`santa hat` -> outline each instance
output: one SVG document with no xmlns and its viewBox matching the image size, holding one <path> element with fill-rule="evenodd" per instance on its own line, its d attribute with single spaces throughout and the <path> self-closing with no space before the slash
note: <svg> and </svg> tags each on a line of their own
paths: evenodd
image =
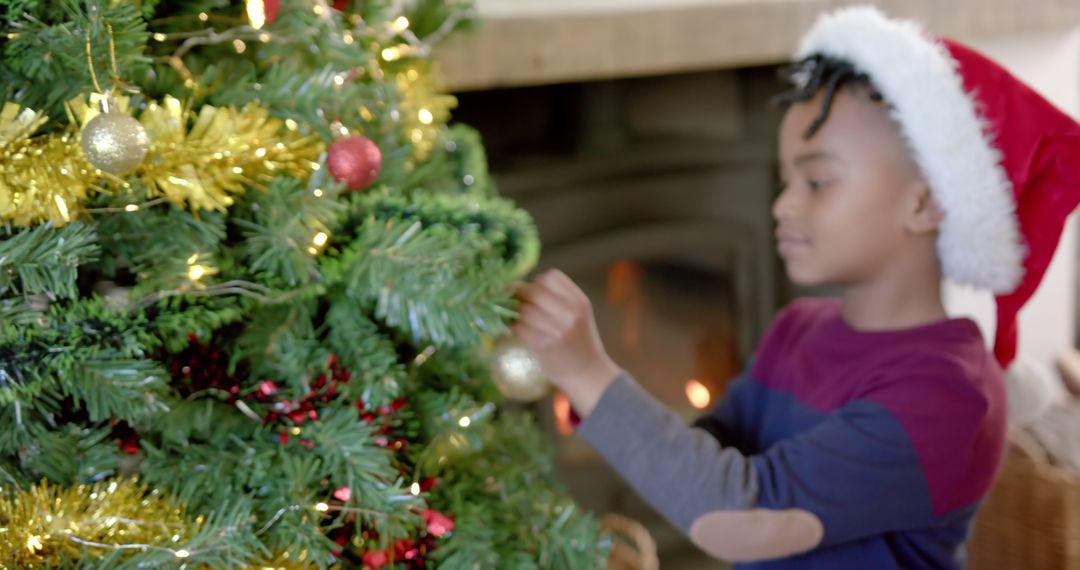
<svg viewBox="0 0 1080 570">
<path fill-rule="evenodd" d="M 846 61 L 868 77 L 877 91 L 884 97 L 944 215 L 936 248 L 945 274 L 949 279 L 992 291 L 997 297 L 997 328 L 993 353 L 1002 367 L 1007 369 L 1017 354 L 1017 314 L 1037 288 L 1054 254 L 1067 217 L 1080 201 L 1080 125 L 996 63 L 958 42 L 932 36 L 915 22 L 891 19 L 872 6 L 855 6 L 823 15 L 804 38 L 796 55 L 798 59 L 819 55 Z"/>
</svg>

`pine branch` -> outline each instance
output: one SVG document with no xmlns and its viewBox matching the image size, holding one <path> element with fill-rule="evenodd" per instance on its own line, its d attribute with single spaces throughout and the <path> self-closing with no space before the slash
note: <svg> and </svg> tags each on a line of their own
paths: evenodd
<svg viewBox="0 0 1080 570">
<path fill-rule="evenodd" d="M 419 221 L 425 226 L 448 226 L 456 229 L 463 235 L 474 234 L 489 245 L 492 256 L 501 259 L 505 265 L 504 279 L 519 279 L 535 266 L 539 255 L 539 236 L 534 223 L 528 213 L 518 208 L 510 201 L 498 197 L 485 198 L 475 195 L 444 195 L 419 192 L 407 195 L 388 191 L 368 193 L 355 198 L 352 206 L 353 218 L 344 223 L 345 227 L 354 227 L 370 216 L 384 223 L 394 221 Z"/>
<path fill-rule="evenodd" d="M 140 211 L 138 215 L 118 214 L 102 216 L 97 223 L 103 249 L 111 254 L 103 263 L 102 269 L 110 276 L 118 272 L 117 261 L 124 260 L 127 264 L 127 270 L 140 278 L 132 293 L 135 298 L 153 292 L 191 286 L 190 267 L 194 263 L 206 266 L 218 265 L 217 269 L 225 270 L 229 267 L 220 267 L 224 261 L 218 256 L 220 245 L 226 234 L 225 216 L 216 212 L 202 212 L 196 215 L 170 204 Z"/>
<path fill-rule="evenodd" d="M 337 256 L 323 257 L 322 270 L 328 284 L 340 283 L 364 302 L 373 304 L 377 318 L 409 335 L 415 343 L 430 342 L 443 346 L 476 344 L 482 334 L 497 335 L 505 330 L 504 321 L 513 316 L 508 283 L 522 275 L 535 263 L 539 240 L 528 216 L 502 201 L 485 200 L 479 208 L 475 196 L 437 196 L 408 198 L 384 193 L 373 193 L 357 200 L 356 209 L 369 215 L 361 222 L 347 223 L 345 227 L 359 227 L 360 236 Z"/>
<path fill-rule="evenodd" d="M 159 363 L 146 360 L 126 359 L 115 353 L 111 354 L 98 354 L 98 360 L 81 361 L 81 366 L 72 366 L 71 378 L 61 383 L 61 392 L 75 399 L 77 411 L 80 407 L 85 407 L 91 422 L 114 419 L 134 422 L 149 414 L 167 411 L 168 407 L 164 402 L 167 383 L 169 376 Z"/>
<path fill-rule="evenodd" d="M 415 516 L 409 514 L 410 509 L 422 508 L 423 502 L 407 490 L 409 483 L 386 481 L 386 474 L 395 472 L 391 464 L 392 456 L 390 451 L 376 446 L 373 441 L 374 427 L 358 420 L 356 408 L 347 405 L 343 407 L 332 409 L 316 422 L 304 428 L 303 437 L 308 438 L 315 443 L 314 450 L 321 459 L 321 467 L 335 485 L 349 487 L 351 491 L 350 505 L 364 509 L 359 518 L 376 524 L 383 534 L 389 534 L 395 523 L 404 537 L 404 521 L 415 520 Z"/>
<path fill-rule="evenodd" d="M 196 333 L 206 334 L 242 320 L 251 311 L 261 305 L 256 301 L 241 297 L 210 297 L 196 298 L 174 297 L 158 303 L 148 312 L 156 342 L 172 353 L 182 351 L 189 343 L 189 335 Z"/>
<path fill-rule="evenodd" d="M 491 422 L 495 406 L 490 403 L 480 403 L 456 389 L 444 394 L 428 392 L 415 395 L 413 399 L 417 411 L 417 421 L 420 425 L 416 429 L 426 442 L 424 448 L 413 455 L 418 471 L 425 473 L 436 473 L 460 463 L 466 463 L 474 456 L 487 452 L 486 447 L 488 434 L 486 424 Z M 470 422 L 463 425 L 460 421 L 466 417 Z M 483 488 L 485 483 L 479 482 L 479 488 Z"/>
<path fill-rule="evenodd" d="M 28 445 L 18 451 L 18 456 L 21 468 L 36 479 L 45 478 L 51 481 L 66 484 L 89 480 L 114 474 L 116 465 L 116 454 L 103 458 L 100 451 L 104 446 L 115 445 L 109 438 L 110 431 L 108 426 L 89 428 L 75 424 L 65 424 L 49 427 L 39 424 L 26 428 Z M 83 464 L 88 454 L 93 456 L 94 461 Z"/>
<path fill-rule="evenodd" d="M 233 438 L 244 440 L 264 436 L 261 424 L 244 415 L 235 407 L 209 397 L 192 400 L 179 400 L 172 403 L 169 413 L 163 415 L 153 426 L 161 440 L 159 445 L 163 448 L 171 446 L 182 448 L 191 446 L 206 445 L 213 447 L 232 446 Z"/>
<path fill-rule="evenodd" d="M 478 23 L 476 10 L 472 1 L 458 2 L 446 2 L 442 0 L 420 0 L 415 4 L 410 16 L 411 26 L 416 36 L 435 46 L 439 44 L 447 37 L 456 33 L 474 30 Z"/>
<path fill-rule="evenodd" d="M 313 318 L 316 302 L 304 301 L 262 307 L 259 311 L 252 313 L 244 330 L 237 339 L 233 357 L 238 360 L 245 360 L 251 364 L 253 377 L 281 379 L 299 394 L 307 392 L 307 380 L 325 363 L 329 353 L 316 336 L 314 331 Z"/>
<path fill-rule="evenodd" d="M 181 562 L 192 567 L 221 568 L 250 567 L 267 558 L 265 550 L 253 528 L 252 506 L 249 500 L 233 498 L 217 505 L 203 517 L 198 532 L 180 544 L 167 544 L 169 550 L 154 549 L 132 552 L 113 552 L 97 561 L 96 567 L 123 570 L 143 570 L 147 568 L 161 568 L 177 566 L 180 561 L 171 551 L 183 549 L 188 554 Z"/>
<path fill-rule="evenodd" d="M 509 233 L 500 234 L 473 223 L 466 216 L 442 222 L 423 223 L 424 207 L 403 209 L 399 218 L 390 206 L 361 223 L 361 236 L 338 256 L 323 259 L 323 273 L 328 283 L 340 282 L 366 302 L 374 303 L 376 316 L 389 326 L 403 330 L 417 343 L 427 341 L 442 345 L 475 344 L 482 335 L 499 335 L 505 330 L 503 322 L 512 316 L 509 285 L 518 271 L 517 264 L 531 261 L 513 253 L 509 264 L 503 257 L 510 249 Z M 436 202 L 431 211 L 441 205 Z"/>
<path fill-rule="evenodd" d="M 402 98 L 392 84 L 344 81 L 356 64 L 354 60 L 347 65 L 336 65 L 320 62 L 314 70 L 298 73 L 293 67 L 276 64 L 267 68 L 263 75 L 233 76 L 231 81 L 222 83 L 221 89 L 212 96 L 213 103 L 220 105 L 242 105 L 254 100 L 269 107 L 275 116 L 291 120 L 318 134 L 324 141 L 331 142 L 338 133 L 331 129 L 329 117 L 348 125 L 363 125 L 363 132 L 384 147 L 389 143 L 399 146 L 397 140 L 384 138 L 381 133 L 396 133 L 396 125 L 381 115 L 369 115 L 365 120 L 356 101 L 379 101 L 390 105 Z M 211 71 L 214 77 L 235 72 L 218 63 Z M 288 53 L 296 53 L 295 46 L 289 46 Z"/>
<path fill-rule="evenodd" d="M 440 345 L 475 344 L 480 333 L 495 334 L 504 330 L 502 322 L 511 314 L 496 301 L 508 302 L 509 295 L 499 295 L 499 288 L 503 283 L 497 262 L 478 258 L 486 245 L 470 236 L 462 236 L 454 230 L 438 226 L 424 228 L 420 222 L 381 225 L 372 219 L 364 226 L 364 234 L 339 259 L 344 268 L 342 277 L 345 287 L 361 293 L 365 301 L 374 303 L 376 317 L 391 327 L 404 331 L 415 343 L 430 342 Z M 324 275 L 334 275 L 334 269 L 328 262 L 324 267 Z"/>
<path fill-rule="evenodd" d="M 44 293 L 54 298 L 74 298 L 78 293 L 75 283 L 79 266 L 96 260 L 100 252 L 95 231 L 89 226 L 78 221 L 59 228 L 46 224 L 12 233 L 0 240 L 0 291 L 9 290 L 19 295 Z"/>
<path fill-rule="evenodd" d="M 4 45 L 3 58 L 14 74 L 7 80 L 20 83 L 23 88 L 18 90 L 20 104 L 43 111 L 55 120 L 64 118 L 63 103 L 75 97 L 94 90 L 86 53 L 87 36 L 91 38 L 91 53 L 96 74 L 103 89 L 107 89 L 114 83 L 110 53 L 110 41 L 115 49 L 116 61 L 121 77 L 130 79 L 140 74 L 149 61 L 143 54 L 148 37 L 145 23 L 135 3 L 108 2 L 103 0 L 64 0 L 57 3 L 42 2 L 37 10 L 23 13 L 11 19 L 10 30 L 19 35 Z"/>
<path fill-rule="evenodd" d="M 48 312 L 49 327 L 0 322 L 0 404 L 10 404 L 15 400 L 35 394 L 42 389 L 40 385 L 61 386 L 66 390 L 79 391 L 75 374 L 87 363 L 95 363 L 88 373 L 103 372 L 109 377 L 99 376 L 97 380 L 106 380 L 118 394 L 135 389 L 142 393 L 156 389 L 151 385 L 164 379 L 159 376 L 141 376 L 136 383 L 140 384 L 149 377 L 152 381 L 136 386 L 124 371 L 132 366 L 131 361 L 143 355 L 145 346 L 152 343 L 152 338 L 146 332 L 146 321 L 139 315 L 121 316 L 111 312 L 97 297 L 74 302 L 69 305 L 52 304 Z M 140 372 L 148 372 L 150 368 L 142 367 Z"/>
<path fill-rule="evenodd" d="M 237 497 L 266 492 L 265 485 L 279 478 L 280 460 L 277 456 L 276 439 L 270 441 L 270 434 L 263 431 L 265 441 L 254 439 L 241 440 L 238 434 L 229 434 L 228 441 L 209 444 L 178 446 L 170 442 L 155 442 L 145 438 L 140 443 L 145 456 L 140 465 L 140 472 L 146 482 L 167 492 L 182 503 L 197 511 L 212 511 L 215 506 Z M 282 495 L 280 487 L 277 494 Z"/>
<path fill-rule="evenodd" d="M 29 299 L 22 297 L 15 297 L 17 298 L 0 299 L 0 322 L 7 322 L 25 325 L 36 323 L 44 318 L 44 313 L 42 309 Z"/>
<path fill-rule="evenodd" d="M 322 190 L 318 197 L 311 191 L 320 187 L 326 176 L 315 175 L 307 184 L 299 180 L 283 178 L 274 179 L 267 191 L 253 194 L 249 209 L 249 219 L 235 218 L 231 221 L 242 228 L 245 238 L 242 249 L 249 271 L 268 280 L 281 282 L 293 287 L 318 280 L 319 276 L 315 255 L 329 238 L 329 230 L 342 206 L 325 192 L 333 189 Z"/>
<path fill-rule="evenodd" d="M 461 392 L 476 401 L 485 402 L 498 402 L 504 397 L 490 380 L 490 356 L 484 349 L 475 347 L 463 348 L 444 348 L 434 351 L 424 362 L 415 364 L 412 371 L 419 387 L 424 390 L 439 393 Z"/>
<path fill-rule="evenodd" d="M 341 547 L 329 540 L 318 523 L 322 518 L 321 514 L 310 507 L 314 502 L 308 502 L 301 508 L 292 508 L 300 505 L 292 504 L 282 506 L 283 511 L 271 531 L 262 536 L 262 540 L 271 552 L 306 552 L 309 563 L 324 568 L 329 567 L 338 560 L 333 553 Z"/>
<path fill-rule="evenodd" d="M 325 333 L 324 344 L 338 359 L 344 368 L 351 371 L 353 375 L 352 381 L 341 388 L 342 397 L 348 400 L 361 400 L 373 407 L 387 404 L 399 396 L 404 380 L 404 367 L 399 364 L 399 356 L 394 345 L 368 316 L 372 310 L 346 294 L 338 294 L 329 298 L 330 306 L 326 313 L 324 325 Z"/>
<path fill-rule="evenodd" d="M 436 194 L 468 194 L 485 198 L 494 198 L 496 193 L 489 174 L 486 154 L 478 132 L 466 125 L 457 123 L 442 131 L 440 135 L 440 143 L 435 145 L 434 152 L 428 159 L 406 175 L 397 185 L 401 190 L 426 190 Z"/>
<path fill-rule="evenodd" d="M 485 528 L 495 530 L 496 535 L 486 543 L 487 536 L 455 532 L 446 545 L 433 555 L 436 559 L 457 565 L 475 561 L 484 555 L 480 548 L 491 547 L 499 556 L 497 567 L 527 567 L 571 569 L 597 567 L 606 556 L 605 543 L 600 538 L 598 521 L 575 508 L 554 476 L 551 447 L 530 416 L 513 414 L 476 426 L 482 430 L 483 452 L 453 458 L 447 466 L 446 485 L 436 489 L 433 500 L 458 515 L 458 523 L 464 529 Z"/>
</svg>

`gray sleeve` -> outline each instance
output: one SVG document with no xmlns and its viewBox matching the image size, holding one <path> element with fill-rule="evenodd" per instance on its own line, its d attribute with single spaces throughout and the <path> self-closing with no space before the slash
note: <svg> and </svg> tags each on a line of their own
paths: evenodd
<svg viewBox="0 0 1080 570">
<path fill-rule="evenodd" d="M 649 504 L 684 532 L 688 532 L 692 523 L 704 513 L 720 510 L 747 510 L 757 505 L 758 485 L 752 463 L 736 449 L 722 446 L 715 438 L 703 429 L 691 427 L 643 390 L 627 373 L 623 372 L 610 384 L 593 410 L 582 422 L 577 431 Z"/>
</svg>

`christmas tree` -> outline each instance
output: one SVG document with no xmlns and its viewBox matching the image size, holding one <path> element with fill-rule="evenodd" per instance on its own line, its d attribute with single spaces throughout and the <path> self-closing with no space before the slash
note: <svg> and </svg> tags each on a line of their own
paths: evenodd
<svg viewBox="0 0 1080 570">
<path fill-rule="evenodd" d="M 511 288 L 536 262 L 539 238 L 528 216 L 494 193 L 477 133 L 464 126 L 446 124 L 455 99 L 438 91 L 430 52 L 443 38 L 474 25 L 474 9 L 463 0 L 288 0 L 161 2 L 154 0 L 0 0 L 0 486 L 0 567 L 514 568 L 592 568 L 602 564 L 607 546 L 594 519 L 575 508 L 554 479 L 546 437 L 527 414 L 506 410 L 490 375 L 493 347 L 515 314 Z"/>
</svg>

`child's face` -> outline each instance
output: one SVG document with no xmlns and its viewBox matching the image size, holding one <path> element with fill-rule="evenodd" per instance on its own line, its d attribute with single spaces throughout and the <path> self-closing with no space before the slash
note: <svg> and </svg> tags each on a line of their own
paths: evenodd
<svg viewBox="0 0 1080 570">
<path fill-rule="evenodd" d="M 773 214 L 778 223 L 777 235 L 779 252 L 793 281 L 802 286 L 832 285 L 849 286 L 876 279 L 897 267 L 896 260 L 911 253 L 907 249 L 913 236 L 913 217 L 928 198 L 928 191 L 903 139 L 883 103 L 872 101 L 865 86 L 847 86 L 836 92 L 827 121 L 808 141 L 803 135 L 821 111 L 824 94 L 804 103 L 795 104 L 786 113 L 779 132 L 780 173 L 782 190 L 773 207 Z"/>
</svg>

